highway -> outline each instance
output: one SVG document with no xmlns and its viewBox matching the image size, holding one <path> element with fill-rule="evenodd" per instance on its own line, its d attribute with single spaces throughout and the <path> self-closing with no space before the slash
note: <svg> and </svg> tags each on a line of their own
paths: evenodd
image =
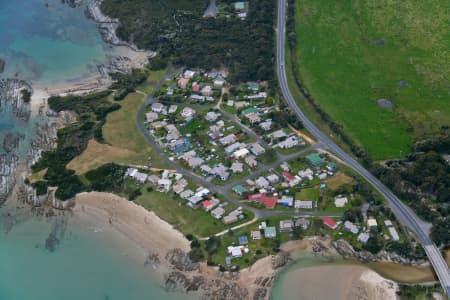
<svg viewBox="0 0 450 300">
<path fill-rule="evenodd" d="M 286 19 L 287 5 L 286 0 L 278 0 L 277 39 L 277 73 L 278 79 L 283 96 L 297 116 L 303 123 L 306 129 L 325 147 L 333 152 L 372 185 L 386 200 L 399 221 L 414 232 L 424 248 L 428 258 L 433 267 L 444 290 L 450 296 L 450 272 L 445 260 L 442 256 L 439 250 L 429 237 L 429 225 L 418 218 L 412 210 L 404 204 L 383 184 L 354 159 L 337 145 L 330 138 L 311 122 L 299 108 L 288 87 L 285 65 L 285 51 Z"/>
</svg>

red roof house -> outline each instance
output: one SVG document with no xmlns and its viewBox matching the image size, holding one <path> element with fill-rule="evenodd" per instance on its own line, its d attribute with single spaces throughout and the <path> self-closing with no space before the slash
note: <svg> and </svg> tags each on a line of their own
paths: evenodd
<svg viewBox="0 0 450 300">
<path fill-rule="evenodd" d="M 269 197 L 263 194 L 256 194 L 248 196 L 248 200 L 252 201 L 256 201 L 262 204 L 267 208 L 270 209 L 274 209 L 278 200 L 278 198 L 276 197 Z"/>
<path fill-rule="evenodd" d="M 200 85 L 197 83 L 193 83 L 192 86 L 192 91 L 195 92 L 199 92 L 200 90 Z"/>
<path fill-rule="evenodd" d="M 328 217 L 324 217 L 323 219 L 323 223 L 333 230 L 337 228 L 338 224 L 335 221 Z"/>
<path fill-rule="evenodd" d="M 295 177 L 293 175 L 288 172 L 284 172 L 286 171 L 282 172 L 282 175 L 286 180 L 291 181 L 295 179 Z"/>
<path fill-rule="evenodd" d="M 208 200 L 206 200 L 202 202 L 202 206 L 206 208 L 207 207 L 213 204 L 212 203 L 212 202 Z"/>
</svg>

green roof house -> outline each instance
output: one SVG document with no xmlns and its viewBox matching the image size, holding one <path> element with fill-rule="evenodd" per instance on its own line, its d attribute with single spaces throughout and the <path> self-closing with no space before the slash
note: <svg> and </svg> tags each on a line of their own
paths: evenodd
<svg viewBox="0 0 450 300">
<path fill-rule="evenodd" d="M 247 192 L 247 190 L 244 186 L 240 185 L 237 185 L 233 187 L 233 191 L 237 194 L 242 196 L 243 194 Z"/>
<path fill-rule="evenodd" d="M 330 172 L 334 172 L 337 168 L 337 164 L 334 162 L 329 162 L 326 167 Z"/>
<path fill-rule="evenodd" d="M 237 10 L 244 10 L 245 8 L 245 2 L 235 2 L 234 5 L 234 9 Z"/>
<path fill-rule="evenodd" d="M 242 111 L 242 115 L 245 115 L 243 116 L 253 113 L 259 113 L 259 109 L 255 107 L 250 107 Z"/>
<path fill-rule="evenodd" d="M 274 226 L 270 227 L 266 227 L 264 230 L 264 234 L 265 238 L 276 238 L 276 227 L 272 227 Z"/>
<path fill-rule="evenodd" d="M 309 162 L 314 166 L 316 167 L 321 165 L 325 162 L 324 161 L 320 156 L 318 153 L 312 153 L 307 156 L 306 157 Z"/>
<path fill-rule="evenodd" d="M 255 91 L 258 91 L 260 87 L 259 83 L 248 83 L 248 89 Z"/>
</svg>

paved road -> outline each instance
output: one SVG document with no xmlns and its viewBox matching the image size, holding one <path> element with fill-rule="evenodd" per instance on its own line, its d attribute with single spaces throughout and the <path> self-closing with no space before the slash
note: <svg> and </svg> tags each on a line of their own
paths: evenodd
<svg viewBox="0 0 450 300">
<path fill-rule="evenodd" d="M 411 209 L 405 205 L 384 185 L 374 176 L 363 167 L 354 159 L 333 142 L 330 138 L 315 126 L 304 114 L 299 108 L 288 87 L 285 66 L 285 37 L 286 11 L 287 9 L 286 0 L 278 0 L 277 43 L 277 73 L 280 86 L 284 97 L 297 116 L 303 123 L 306 129 L 313 135 L 326 147 L 334 153 L 375 187 L 377 191 L 385 197 L 398 220 L 404 225 L 408 227 L 416 234 L 424 249 L 445 291 L 450 295 L 450 273 L 449 268 L 446 263 L 440 252 L 428 236 L 430 227 L 428 224 L 419 219 Z"/>
</svg>

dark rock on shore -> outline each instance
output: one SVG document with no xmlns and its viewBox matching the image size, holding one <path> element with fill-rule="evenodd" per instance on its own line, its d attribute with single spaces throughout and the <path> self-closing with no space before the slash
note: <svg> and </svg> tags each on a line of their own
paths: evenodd
<svg viewBox="0 0 450 300">
<path fill-rule="evenodd" d="M 168 251 L 165 258 L 168 262 L 178 270 L 183 271 L 193 271 L 198 269 L 200 264 L 192 262 L 188 255 L 180 249 L 173 249 L 169 251 Z"/>
<path fill-rule="evenodd" d="M 64 4 L 67 4 L 69 7 L 74 8 L 81 6 L 83 4 L 83 0 L 62 0 L 60 1 Z"/>
<path fill-rule="evenodd" d="M 3 59 L 0 58 L 0 74 L 4 72 L 5 67 L 6 63 Z"/>
</svg>

